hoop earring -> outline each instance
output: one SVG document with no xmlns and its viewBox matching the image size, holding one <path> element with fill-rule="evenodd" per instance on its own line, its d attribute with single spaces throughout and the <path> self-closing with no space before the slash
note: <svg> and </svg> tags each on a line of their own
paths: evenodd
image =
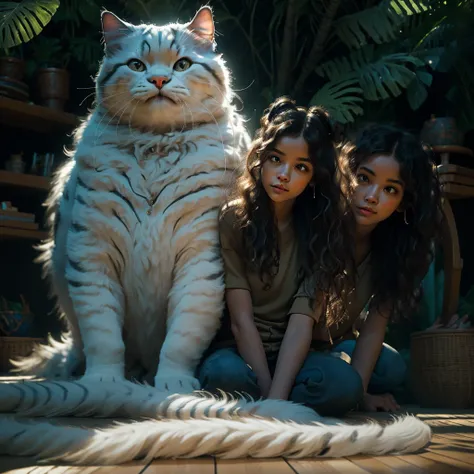
<svg viewBox="0 0 474 474">
<path fill-rule="evenodd" d="M 406 214 L 406 210 L 404 210 L 404 221 L 405 225 L 408 225 L 409 224 L 407 220 Z"/>
</svg>

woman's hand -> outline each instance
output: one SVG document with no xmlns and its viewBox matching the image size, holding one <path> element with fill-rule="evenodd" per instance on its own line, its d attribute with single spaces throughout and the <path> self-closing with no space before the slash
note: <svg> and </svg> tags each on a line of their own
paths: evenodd
<svg viewBox="0 0 474 474">
<path fill-rule="evenodd" d="M 400 407 L 393 396 L 388 393 L 380 395 L 373 395 L 365 393 L 363 400 L 360 407 L 362 411 L 372 412 L 380 410 L 385 411 L 396 411 L 400 409 Z"/>
<path fill-rule="evenodd" d="M 451 317 L 449 321 L 445 324 L 441 323 L 441 318 L 439 317 L 434 321 L 433 325 L 426 330 L 447 329 L 466 329 L 471 327 L 471 324 L 469 320 L 469 315 L 465 315 L 461 318 L 456 314 Z"/>
</svg>

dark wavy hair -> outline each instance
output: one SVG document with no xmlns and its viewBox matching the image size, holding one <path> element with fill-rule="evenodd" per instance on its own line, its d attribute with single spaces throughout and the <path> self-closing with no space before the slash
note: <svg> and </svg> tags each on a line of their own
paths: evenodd
<svg viewBox="0 0 474 474">
<path fill-rule="evenodd" d="M 260 121 L 260 127 L 257 131 L 246 158 L 245 169 L 237 181 L 230 206 L 235 213 L 239 227 L 242 231 L 243 245 L 248 265 L 259 274 L 263 282 L 269 287 L 278 270 L 280 254 L 278 243 L 278 228 L 271 201 L 264 188 L 261 178 L 262 166 L 280 139 L 287 136 L 294 137 L 302 136 L 307 143 L 313 170 L 312 182 L 314 189 L 310 185 L 296 198 L 293 209 L 293 226 L 298 245 L 298 258 L 299 278 L 314 277 L 313 292 L 319 290 L 323 293 L 341 296 L 341 290 L 347 277 L 347 269 L 352 261 L 350 227 L 347 223 L 347 215 L 351 215 L 347 201 L 336 179 L 338 170 L 337 147 L 334 141 L 334 133 L 328 113 L 320 107 L 307 108 L 296 105 L 294 101 L 282 96 L 269 106 Z"/>
<path fill-rule="evenodd" d="M 431 149 L 410 133 L 389 125 L 373 125 L 364 129 L 354 145 L 345 145 L 340 155 L 340 166 L 349 177 L 349 186 L 356 186 L 353 180 L 360 165 L 371 156 L 378 155 L 392 156 L 400 164 L 400 176 L 404 183 L 404 194 L 401 207 L 405 212 L 395 212 L 387 219 L 379 223 L 371 235 L 371 256 L 373 297 L 369 307 L 376 310 L 388 310 L 392 320 L 397 320 L 403 314 L 408 315 L 416 306 L 419 300 L 421 282 L 434 256 L 434 246 L 439 236 L 441 213 L 440 187 Z"/>
</svg>

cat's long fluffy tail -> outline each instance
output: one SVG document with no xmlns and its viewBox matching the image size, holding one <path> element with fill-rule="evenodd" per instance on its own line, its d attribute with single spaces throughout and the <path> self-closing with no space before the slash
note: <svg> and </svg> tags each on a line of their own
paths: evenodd
<svg viewBox="0 0 474 474">
<path fill-rule="evenodd" d="M 50 336 L 46 344 L 37 344 L 30 356 L 11 360 L 12 364 L 15 368 L 11 371 L 26 375 L 34 375 L 41 377 L 56 379 L 68 379 L 81 362 L 81 353 L 80 349 L 76 348 L 70 333 L 65 333 L 58 342 Z"/>
<path fill-rule="evenodd" d="M 266 417 L 305 423 L 322 420 L 315 411 L 302 405 L 280 400 L 249 401 L 243 400 L 233 400 L 225 396 L 220 399 L 204 394 L 179 395 L 156 391 L 153 387 L 140 385 L 126 381 L 116 382 L 100 382 L 83 379 L 76 382 L 38 382 L 6 383 L 0 384 L 0 412 L 6 413 L 15 412 L 23 416 L 83 416 L 145 418 L 159 419 L 164 418 L 181 419 L 215 417 L 220 418 L 231 418 L 237 416 L 257 415 Z"/>
<path fill-rule="evenodd" d="M 13 419 L 1 420 L 0 453 L 14 455 L 34 455 L 44 459 L 80 464 L 121 464 L 137 458 L 187 458 L 205 455 L 212 455 L 223 458 L 236 458 L 253 457 L 266 458 L 283 456 L 295 458 L 314 457 L 339 457 L 359 454 L 374 455 L 411 453 L 422 448 L 430 441 L 431 431 L 426 424 L 414 417 L 409 416 L 396 420 L 385 427 L 375 424 L 347 425 L 343 424 L 328 426 L 321 423 L 306 425 L 249 417 L 237 421 L 219 419 L 146 421 L 120 425 L 104 430 L 54 426 L 48 423 L 28 423 Z"/>
</svg>

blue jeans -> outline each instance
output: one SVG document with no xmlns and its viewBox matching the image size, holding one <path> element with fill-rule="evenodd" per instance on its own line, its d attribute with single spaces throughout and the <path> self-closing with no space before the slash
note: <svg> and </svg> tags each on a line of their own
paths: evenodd
<svg viewBox="0 0 474 474">
<path fill-rule="evenodd" d="M 323 416 L 339 417 L 356 407 L 363 397 L 363 386 L 360 376 L 344 358 L 343 353 L 350 357 L 355 347 L 355 340 L 348 340 L 342 342 L 333 348 L 331 352 L 310 352 L 296 377 L 294 386 L 290 395 L 289 400 L 310 406 Z M 219 389 L 231 394 L 246 393 L 257 399 L 261 396 L 257 381 L 256 375 L 240 356 L 234 348 L 218 349 L 205 359 L 198 369 L 197 376 L 203 389 L 214 393 Z M 369 384 L 368 393 L 384 393 L 393 391 L 403 383 L 405 376 L 406 368 L 403 359 L 393 348 L 384 344 Z"/>
</svg>

